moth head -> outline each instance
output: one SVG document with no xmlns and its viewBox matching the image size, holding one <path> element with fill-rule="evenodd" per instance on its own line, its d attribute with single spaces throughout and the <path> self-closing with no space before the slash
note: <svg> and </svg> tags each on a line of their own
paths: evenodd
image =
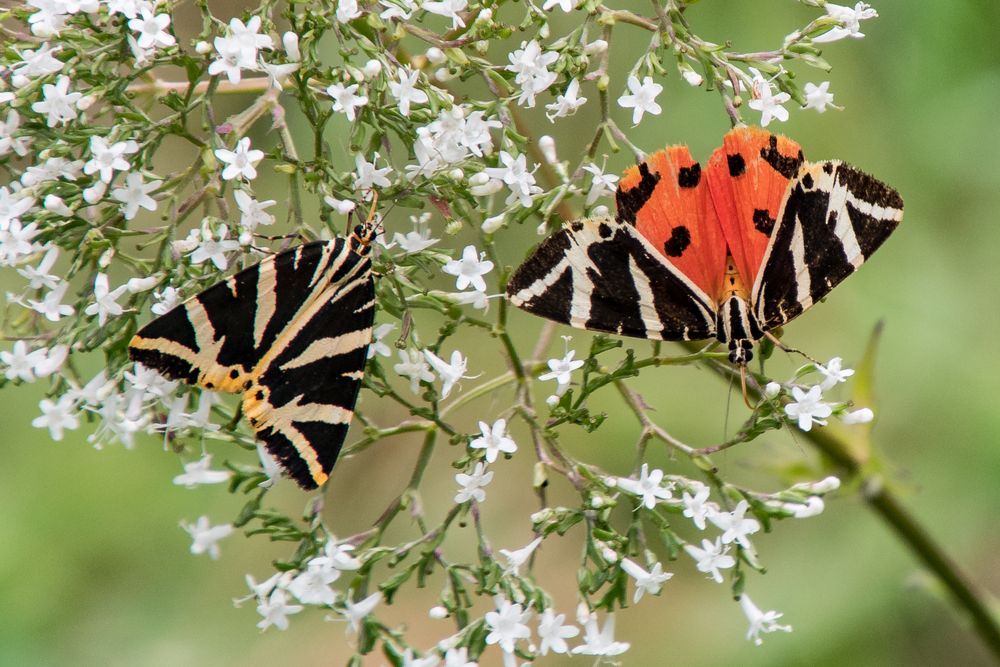
<svg viewBox="0 0 1000 667">
<path fill-rule="evenodd" d="M 734 340 L 729 341 L 729 360 L 732 364 L 740 366 L 746 366 L 753 358 L 753 353 L 752 349 L 753 345 L 752 341 L 746 339 Z"/>
</svg>

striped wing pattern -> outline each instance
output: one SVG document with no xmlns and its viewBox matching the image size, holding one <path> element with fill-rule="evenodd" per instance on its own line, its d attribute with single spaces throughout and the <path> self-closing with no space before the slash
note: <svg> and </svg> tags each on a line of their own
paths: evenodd
<svg viewBox="0 0 1000 667">
<path fill-rule="evenodd" d="M 657 250 L 630 225 L 606 216 L 571 222 L 545 240 L 517 270 L 508 283 L 507 294 L 513 304 L 531 313 L 579 328 L 649 339 L 682 340 L 709 338 L 715 334 L 715 309 L 707 295 L 674 267 L 665 261 Z"/>
<path fill-rule="evenodd" d="M 326 481 L 346 436 L 363 375 L 374 315 L 374 289 L 368 257 L 351 241 L 340 239 L 306 244 L 275 255 L 211 287 L 141 329 L 130 342 L 129 357 L 168 376 L 214 390 L 243 394 L 243 410 L 257 435 L 290 476 L 304 488 L 314 488 Z"/>
<path fill-rule="evenodd" d="M 860 267 L 882 244 L 901 222 L 903 214 L 903 200 L 896 191 L 868 174 L 838 161 L 803 164 L 786 192 L 775 228 L 751 293 L 754 314 L 764 330 L 777 327 L 797 316 L 823 298 L 841 281 Z"/>
<path fill-rule="evenodd" d="M 670 147 L 627 171 L 619 183 L 617 220 L 605 217 L 574 221 L 545 240 L 512 276 L 506 293 L 513 304 L 537 315 L 580 328 L 658 340 L 716 339 L 729 344 L 733 363 L 746 364 L 754 342 L 808 309 L 864 263 L 902 221 L 903 201 L 897 191 L 865 173 L 839 161 L 806 163 L 797 143 L 757 128 L 738 128 L 725 135 L 724 146 L 714 153 L 704 176 L 683 145 Z"/>
</svg>

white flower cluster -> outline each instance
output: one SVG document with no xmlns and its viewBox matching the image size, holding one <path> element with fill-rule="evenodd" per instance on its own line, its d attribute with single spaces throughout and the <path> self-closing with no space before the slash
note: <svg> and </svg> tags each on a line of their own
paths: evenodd
<svg viewBox="0 0 1000 667">
<path fill-rule="evenodd" d="M 814 371 L 823 376 L 822 381 L 806 388 L 796 381 L 783 384 L 771 381 L 764 389 L 764 394 L 769 399 L 776 400 L 787 392 L 791 393 L 792 400 L 782 407 L 785 416 L 796 422 L 801 431 L 810 431 L 813 425 L 824 426 L 831 415 L 836 415 L 845 424 L 859 424 L 871 422 L 875 415 L 869 407 L 851 411 L 849 403 L 829 403 L 823 399 L 823 393 L 854 375 L 854 369 L 844 368 L 841 357 L 833 357 L 827 365 L 814 364 L 799 370 L 795 377 L 801 377 L 805 372 Z"/>
</svg>

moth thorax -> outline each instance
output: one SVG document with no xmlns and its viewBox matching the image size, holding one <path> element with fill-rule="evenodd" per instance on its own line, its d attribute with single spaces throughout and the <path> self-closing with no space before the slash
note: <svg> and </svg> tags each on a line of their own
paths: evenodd
<svg viewBox="0 0 1000 667">
<path fill-rule="evenodd" d="M 763 337 L 763 333 L 755 317 L 751 311 L 747 300 L 737 295 L 733 294 L 722 303 L 718 311 L 716 331 L 718 341 L 728 343 L 729 349 L 729 358 L 732 363 L 743 365 L 752 359 L 752 352 L 753 342 Z"/>
<path fill-rule="evenodd" d="M 350 238 L 351 245 L 355 252 L 360 255 L 367 255 L 370 251 L 370 246 L 379 232 L 379 225 L 370 221 L 363 224 L 356 225 L 352 231 Z"/>
</svg>

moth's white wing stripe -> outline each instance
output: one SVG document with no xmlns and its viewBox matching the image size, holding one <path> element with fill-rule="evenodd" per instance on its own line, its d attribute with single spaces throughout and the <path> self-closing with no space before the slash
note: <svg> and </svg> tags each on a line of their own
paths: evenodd
<svg viewBox="0 0 1000 667">
<path fill-rule="evenodd" d="M 266 265 L 262 264 L 259 270 L 257 290 L 258 300 L 254 320 L 254 329 L 253 334 L 255 347 L 260 348 L 263 336 L 268 324 L 276 313 L 277 301 L 275 297 L 277 272 L 273 261 Z"/>
<path fill-rule="evenodd" d="M 355 350 L 370 344 L 372 332 L 371 328 L 364 328 L 345 333 L 336 337 L 326 337 L 313 340 L 303 352 L 280 366 L 280 370 L 288 370 L 301 367 L 326 358 L 335 356 Z"/>
<path fill-rule="evenodd" d="M 664 326 L 657 314 L 655 307 L 654 296 L 649 278 L 639 267 L 634 259 L 630 257 L 629 267 L 639 298 L 641 316 L 649 338 L 659 339 Z"/>
<path fill-rule="evenodd" d="M 791 246 L 794 270 L 797 277 L 796 288 L 796 300 L 803 306 L 803 310 L 812 305 L 810 293 L 811 282 L 806 262 L 804 241 L 801 220 L 796 216 Z"/>
</svg>

